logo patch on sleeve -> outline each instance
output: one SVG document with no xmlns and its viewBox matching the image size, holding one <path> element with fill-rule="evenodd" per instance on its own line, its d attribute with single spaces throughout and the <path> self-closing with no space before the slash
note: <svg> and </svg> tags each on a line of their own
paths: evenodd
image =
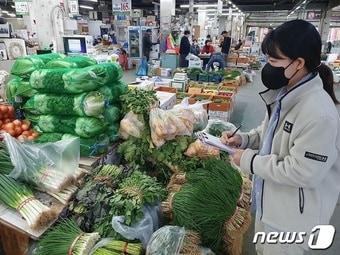
<svg viewBox="0 0 340 255">
<path fill-rule="evenodd" d="M 287 121 L 286 121 L 284 125 L 284 129 L 283 127 L 284 131 L 285 131 L 289 133 L 291 133 L 293 126 L 293 124 Z"/>
<path fill-rule="evenodd" d="M 322 162 L 326 162 L 328 158 L 328 156 L 321 155 L 309 152 L 305 152 L 305 156 L 306 158 Z"/>
</svg>

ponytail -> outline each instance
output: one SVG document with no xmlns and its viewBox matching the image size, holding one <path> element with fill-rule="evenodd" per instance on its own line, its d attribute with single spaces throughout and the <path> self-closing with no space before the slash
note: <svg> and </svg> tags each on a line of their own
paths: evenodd
<svg viewBox="0 0 340 255">
<path fill-rule="evenodd" d="M 334 79 L 332 70 L 327 66 L 325 64 L 321 64 L 318 68 L 318 71 L 323 83 L 323 87 L 324 89 L 329 95 L 332 99 L 335 104 L 339 104 L 339 102 L 336 97 L 335 95 L 334 86 Z"/>
</svg>

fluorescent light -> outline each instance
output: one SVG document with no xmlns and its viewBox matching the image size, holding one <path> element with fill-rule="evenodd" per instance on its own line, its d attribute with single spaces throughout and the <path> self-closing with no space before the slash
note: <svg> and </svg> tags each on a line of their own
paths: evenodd
<svg viewBox="0 0 340 255">
<path fill-rule="evenodd" d="M 94 8 L 90 6 L 83 5 L 79 5 L 79 7 L 84 9 L 93 10 Z"/>
<path fill-rule="evenodd" d="M 15 5 L 11 5 L 11 8 L 15 8 Z"/>
<path fill-rule="evenodd" d="M 86 0 L 84 1 L 93 2 L 98 2 L 98 0 Z"/>
<path fill-rule="evenodd" d="M 236 8 L 236 5 L 234 4 L 232 4 L 233 8 Z"/>
<path fill-rule="evenodd" d="M 308 1 L 304 0 L 302 4 L 304 4 Z"/>
<path fill-rule="evenodd" d="M 7 14 L 10 12 L 3 10 L 0 12 Z"/>
<path fill-rule="evenodd" d="M 219 5 L 215 4 L 196 4 L 195 3 L 194 8 L 199 8 L 212 7 L 216 7 Z M 189 5 L 185 4 L 186 5 L 180 5 L 180 8 L 189 8 Z"/>
<path fill-rule="evenodd" d="M 16 14 L 12 13 L 8 13 L 7 15 L 11 17 L 16 17 Z"/>
</svg>

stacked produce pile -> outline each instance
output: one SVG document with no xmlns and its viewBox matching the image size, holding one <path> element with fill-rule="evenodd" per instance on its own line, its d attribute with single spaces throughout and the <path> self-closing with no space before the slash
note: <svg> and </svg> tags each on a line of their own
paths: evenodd
<svg viewBox="0 0 340 255">
<path fill-rule="evenodd" d="M 104 153 L 107 149 L 109 144 L 117 139 L 117 134 L 121 113 L 120 96 L 126 92 L 127 88 L 126 84 L 120 81 L 122 75 L 122 71 L 119 65 L 113 64 L 98 64 L 92 59 L 84 56 L 72 57 L 55 56 L 41 60 L 39 55 L 17 60 L 12 69 L 12 74 L 20 75 L 20 79 L 24 79 L 25 85 L 30 87 L 32 93 L 25 94 L 23 105 L 25 116 L 32 122 L 34 127 L 40 134 L 38 142 L 51 142 L 74 137 L 79 137 L 81 146 L 81 156 L 92 156 Z M 15 77 L 9 82 L 14 84 Z M 24 85 L 18 85 L 19 89 Z M 25 84 L 29 81 L 29 85 Z"/>
</svg>

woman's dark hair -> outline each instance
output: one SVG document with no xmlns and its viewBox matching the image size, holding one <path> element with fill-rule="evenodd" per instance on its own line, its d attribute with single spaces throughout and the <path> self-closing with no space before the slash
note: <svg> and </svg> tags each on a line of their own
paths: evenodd
<svg viewBox="0 0 340 255">
<path fill-rule="evenodd" d="M 333 74 L 329 67 L 321 63 L 321 48 L 322 46 L 320 34 L 312 24 L 303 20 L 292 20 L 294 21 L 289 21 L 281 25 L 267 34 L 262 44 L 262 52 L 274 58 L 281 59 L 281 53 L 293 60 L 299 58 L 303 58 L 305 61 L 305 66 L 309 72 L 318 72 L 323 82 L 323 87 L 337 105 L 339 103 L 335 96 Z"/>
<path fill-rule="evenodd" d="M 189 30 L 185 30 L 187 31 L 184 31 L 184 35 L 190 35 L 190 31 Z"/>
<path fill-rule="evenodd" d="M 206 47 L 208 43 L 213 41 L 209 40 L 206 40 L 205 43 Z"/>
</svg>

